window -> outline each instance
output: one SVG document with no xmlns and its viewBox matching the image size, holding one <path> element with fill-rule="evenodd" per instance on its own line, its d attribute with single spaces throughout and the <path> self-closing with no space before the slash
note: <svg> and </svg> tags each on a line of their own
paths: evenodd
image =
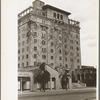
<svg viewBox="0 0 100 100">
<path fill-rule="evenodd" d="M 68 66 L 69 65 L 65 64 L 66 68 L 68 68 Z"/>
<path fill-rule="evenodd" d="M 76 35 L 77 40 L 79 38 L 77 34 Z"/>
<path fill-rule="evenodd" d="M 60 55 L 61 54 L 61 50 L 59 50 Z"/>
<path fill-rule="evenodd" d="M 42 12 L 42 15 L 45 16 L 46 15 L 45 12 Z"/>
<path fill-rule="evenodd" d="M 62 57 L 59 57 L 59 60 L 62 60 Z"/>
<path fill-rule="evenodd" d="M 76 41 L 76 44 L 78 44 L 78 41 Z"/>
<path fill-rule="evenodd" d="M 18 33 L 20 33 L 20 29 L 18 29 Z"/>
<path fill-rule="evenodd" d="M 37 32 L 34 32 L 34 36 L 37 36 Z"/>
<path fill-rule="evenodd" d="M 53 42 L 51 42 L 51 46 L 53 46 Z"/>
<path fill-rule="evenodd" d="M 37 47 L 35 45 L 34 47 L 34 51 L 37 51 Z"/>
<path fill-rule="evenodd" d="M 64 42 L 67 42 L 66 38 L 65 40 L 64 38 Z"/>
<path fill-rule="evenodd" d="M 18 60 L 20 60 L 20 57 L 18 57 Z"/>
<path fill-rule="evenodd" d="M 22 41 L 22 45 L 24 45 L 24 43 L 26 42 Z"/>
<path fill-rule="evenodd" d="M 29 50 L 28 46 L 27 48 L 27 52 Z"/>
<path fill-rule="evenodd" d="M 67 45 L 65 45 L 65 48 L 67 48 Z"/>
<path fill-rule="evenodd" d="M 79 50 L 79 47 L 78 47 L 75 49 Z"/>
<path fill-rule="evenodd" d="M 61 66 L 62 66 L 61 62 L 60 65 Z"/>
<path fill-rule="evenodd" d="M 59 19 L 59 14 L 57 14 L 57 19 Z"/>
<path fill-rule="evenodd" d="M 42 48 L 42 51 L 45 52 L 46 52 L 46 48 Z"/>
<path fill-rule="evenodd" d="M 71 43 L 73 43 L 73 40 L 70 40 Z"/>
<path fill-rule="evenodd" d="M 42 43 L 44 45 L 47 43 L 43 40 Z"/>
<path fill-rule="evenodd" d="M 24 63 L 22 63 L 22 67 L 24 67 Z"/>
<path fill-rule="evenodd" d="M 37 54 L 34 54 L 34 58 L 37 58 Z"/>
<path fill-rule="evenodd" d="M 77 59 L 77 63 L 79 63 L 79 59 Z"/>
<path fill-rule="evenodd" d="M 63 37 L 59 36 L 59 40 L 62 40 L 62 38 Z"/>
<path fill-rule="evenodd" d="M 20 64 L 18 64 L 18 67 L 20 67 Z"/>
<path fill-rule="evenodd" d="M 74 65 L 71 65 L 71 68 L 74 68 Z"/>
<path fill-rule="evenodd" d="M 28 62 L 26 64 L 28 67 Z"/>
<path fill-rule="evenodd" d="M 27 53 L 26 58 L 28 58 L 28 54 Z"/>
<path fill-rule="evenodd" d="M 80 69 L 80 66 L 78 64 L 78 69 Z"/>
<path fill-rule="evenodd" d="M 22 61 L 24 58 L 24 54 L 22 57 Z"/>
<path fill-rule="evenodd" d="M 69 60 L 72 62 L 74 62 L 74 59 L 72 58 Z"/>
<path fill-rule="evenodd" d="M 51 66 L 55 65 L 53 64 L 55 63 L 51 63 Z"/>
<path fill-rule="evenodd" d="M 25 38 L 25 34 L 22 34 L 22 38 Z"/>
<path fill-rule="evenodd" d="M 24 48 L 22 48 L 22 52 L 24 52 Z"/>
<path fill-rule="evenodd" d="M 53 53 L 53 49 L 51 49 L 51 53 Z"/>
<path fill-rule="evenodd" d="M 37 43 L 37 39 L 34 39 L 34 43 Z"/>
<path fill-rule="evenodd" d="M 20 50 L 18 50 L 18 55 L 20 52 Z"/>
<path fill-rule="evenodd" d="M 73 46 L 70 46 L 70 49 L 73 49 Z"/>
<path fill-rule="evenodd" d="M 18 36 L 18 40 L 20 40 L 20 36 Z"/>
<path fill-rule="evenodd" d="M 45 59 L 46 59 L 46 55 L 42 55 L 42 58 Z"/>
<path fill-rule="evenodd" d="M 55 14 L 54 12 L 53 17 L 56 18 L 56 13 Z"/>
<path fill-rule="evenodd" d="M 37 62 L 34 62 L 34 66 L 38 65 L 37 64 Z"/>
<path fill-rule="evenodd" d="M 18 43 L 19 48 L 20 47 L 20 43 Z"/>
<path fill-rule="evenodd" d="M 53 56 L 51 56 L 51 59 L 53 59 Z"/>
<path fill-rule="evenodd" d="M 22 31 L 25 31 L 25 27 L 24 28 L 23 26 Z"/>
<path fill-rule="evenodd" d="M 53 39 L 53 36 L 51 35 L 49 35 L 50 39 Z"/>
<path fill-rule="evenodd" d="M 30 40 L 27 40 L 27 45 L 29 41 Z"/>
<path fill-rule="evenodd" d="M 77 53 L 77 56 L 79 56 L 79 53 Z"/>
<path fill-rule="evenodd" d="M 71 51 L 70 54 L 72 57 L 74 55 Z"/>
<path fill-rule="evenodd" d="M 67 61 L 67 58 L 65 58 L 65 61 Z"/>
<path fill-rule="evenodd" d="M 61 20 L 63 20 L 63 16 L 61 14 L 60 16 Z"/>
<path fill-rule="evenodd" d="M 46 37 L 45 34 L 42 33 L 42 38 L 45 38 Z"/>
<path fill-rule="evenodd" d="M 67 51 L 65 51 L 65 55 L 67 55 Z"/>
</svg>

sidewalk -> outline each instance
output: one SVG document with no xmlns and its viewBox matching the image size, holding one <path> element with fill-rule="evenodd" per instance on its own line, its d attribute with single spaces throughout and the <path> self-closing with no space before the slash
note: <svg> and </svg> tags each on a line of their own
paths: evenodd
<svg viewBox="0 0 100 100">
<path fill-rule="evenodd" d="M 58 90 L 47 90 L 44 92 L 39 90 L 31 92 L 32 91 L 26 91 L 20 92 L 19 90 L 18 95 L 19 97 L 24 96 L 38 96 L 49 95 L 53 95 L 66 94 L 73 93 L 77 93 L 86 92 L 84 93 L 89 92 L 95 92 L 96 94 L 96 88 L 92 87 L 88 87 L 84 88 L 72 89 L 68 89 L 67 91 L 62 89 Z"/>
</svg>

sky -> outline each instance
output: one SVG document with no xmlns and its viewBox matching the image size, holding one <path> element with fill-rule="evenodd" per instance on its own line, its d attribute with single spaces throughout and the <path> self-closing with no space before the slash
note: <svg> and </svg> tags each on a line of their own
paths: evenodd
<svg viewBox="0 0 100 100">
<path fill-rule="evenodd" d="M 48 4 L 64 10 L 71 13 L 72 14 L 68 17 L 71 19 L 73 19 L 80 22 L 80 29 L 81 27 L 80 33 L 81 49 L 81 59 L 82 65 L 97 66 L 97 51 L 98 47 L 96 46 L 98 46 L 97 42 L 98 42 L 97 38 L 98 34 L 98 28 L 97 30 L 98 24 L 98 13 L 97 0 L 41 0 L 47 4 Z M 18 1 L 18 5 L 17 12 L 19 13 L 25 9 L 26 8 L 30 6 L 32 6 L 32 2 L 35 0 L 16 0 Z"/>
</svg>

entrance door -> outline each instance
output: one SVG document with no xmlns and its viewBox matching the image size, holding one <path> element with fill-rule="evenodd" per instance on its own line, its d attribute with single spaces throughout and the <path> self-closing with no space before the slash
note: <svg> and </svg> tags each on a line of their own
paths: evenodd
<svg viewBox="0 0 100 100">
<path fill-rule="evenodd" d="M 22 91 L 25 90 L 30 90 L 30 77 L 19 77 L 18 80 L 18 90 Z"/>
</svg>

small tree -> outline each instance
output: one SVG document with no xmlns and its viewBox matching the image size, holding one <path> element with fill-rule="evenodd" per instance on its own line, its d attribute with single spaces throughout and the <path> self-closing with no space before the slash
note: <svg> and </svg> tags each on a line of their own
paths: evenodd
<svg viewBox="0 0 100 100">
<path fill-rule="evenodd" d="M 41 90 L 42 88 L 45 92 L 45 88 L 46 82 L 47 84 L 50 79 L 50 73 L 46 70 L 45 69 L 45 63 L 42 63 L 39 68 L 37 74 L 36 73 L 34 80 L 35 78 L 35 83 L 40 83 L 41 86 Z"/>
</svg>

